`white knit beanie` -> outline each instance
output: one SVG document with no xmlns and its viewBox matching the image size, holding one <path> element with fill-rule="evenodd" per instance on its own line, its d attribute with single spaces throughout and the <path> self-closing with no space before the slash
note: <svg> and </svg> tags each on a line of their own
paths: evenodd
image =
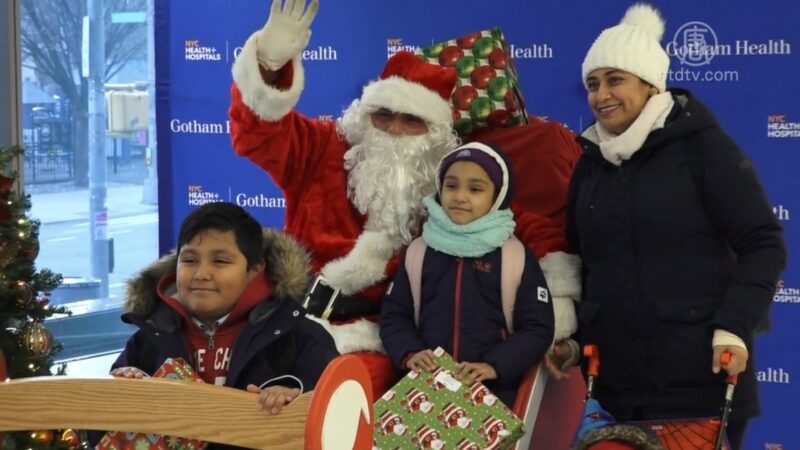
<svg viewBox="0 0 800 450">
<path fill-rule="evenodd" d="M 619 24 L 601 32 L 589 50 L 582 65 L 582 79 L 585 86 L 588 75 L 593 71 L 600 68 L 613 68 L 630 72 L 657 88 L 660 93 L 665 91 L 670 58 L 660 44 L 665 28 L 665 23 L 658 10 L 649 4 L 639 3 L 629 7 Z"/>
</svg>

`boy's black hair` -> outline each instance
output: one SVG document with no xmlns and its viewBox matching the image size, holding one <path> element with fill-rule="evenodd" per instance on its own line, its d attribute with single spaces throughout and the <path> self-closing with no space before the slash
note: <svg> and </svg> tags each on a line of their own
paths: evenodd
<svg viewBox="0 0 800 450">
<path fill-rule="evenodd" d="M 262 228 L 258 221 L 240 206 L 226 202 L 207 203 L 196 209 L 186 216 L 181 224 L 178 236 L 177 248 L 179 253 L 182 247 L 202 231 L 210 229 L 223 232 L 233 231 L 238 248 L 246 257 L 248 271 L 263 260 L 263 241 Z"/>
</svg>

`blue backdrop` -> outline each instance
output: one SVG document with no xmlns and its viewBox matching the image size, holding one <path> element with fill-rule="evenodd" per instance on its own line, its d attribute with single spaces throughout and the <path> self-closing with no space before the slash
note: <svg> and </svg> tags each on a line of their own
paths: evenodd
<svg viewBox="0 0 800 450">
<path fill-rule="evenodd" d="M 791 212 L 800 210 L 796 177 L 800 168 L 800 31 L 800 5 L 789 0 L 745 1 L 679 1 L 655 2 L 668 20 L 664 41 L 672 58 L 667 85 L 688 88 L 716 113 L 722 125 L 752 158 L 786 232 L 790 259 L 772 308 L 773 330 L 758 339 L 756 354 L 764 412 L 751 426 L 745 449 L 800 449 L 800 435 L 796 432 L 800 387 L 794 377 L 800 373 L 800 360 L 792 344 L 800 342 L 800 265 L 793 257 L 799 249 L 800 229 Z M 595 36 L 604 28 L 615 24 L 632 2 L 617 0 L 532 1 L 422 0 L 391 1 L 380 0 L 322 0 L 305 60 L 306 86 L 297 108 L 309 116 L 333 120 L 360 92 L 360 87 L 378 74 L 390 53 L 401 48 L 415 48 L 499 25 L 512 47 L 529 113 L 558 120 L 577 133 L 592 122 L 580 76 L 580 65 Z M 264 224 L 281 225 L 284 209 L 281 195 L 264 172 L 234 154 L 230 144 L 227 119 L 231 65 L 247 37 L 265 23 L 271 0 L 177 0 L 156 2 L 157 96 L 160 232 L 161 252 L 172 248 L 178 223 L 194 206 L 221 198 L 248 207 Z M 699 58 L 680 50 L 693 43 L 705 46 L 707 57 Z"/>
</svg>

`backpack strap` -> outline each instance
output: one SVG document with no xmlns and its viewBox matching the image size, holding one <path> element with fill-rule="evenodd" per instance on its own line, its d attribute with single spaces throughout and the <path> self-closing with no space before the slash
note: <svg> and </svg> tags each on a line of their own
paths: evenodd
<svg viewBox="0 0 800 450">
<path fill-rule="evenodd" d="M 413 303 L 414 315 L 414 322 L 417 327 L 419 326 L 419 319 L 421 299 L 421 285 L 422 267 L 427 247 L 426 243 L 420 236 L 411 242 L 406 250 L 405 261 L 405 267 L 408 277 L 410 285 Z"/>
<path fill-rule="evenodd" d="M 513 235 L 503 243 L 501 254 L 501 303 L 504 316 L 509 333 L 513 333 L 513 311 L 525 264 L 525 246 Z M 405 266 L 411 290 L 415 324 L 418 328 L 421 300 L 421 284 L 422 268 L 427 245 L 422 238 L 416 238 L 407 248 L 405 258 Z"/>
<path fill-rule="evenodd" d="M 501 300 L 502 308 L 509 334 L 513 332 L 513 315 L 517 292 L 521 283 L 522 276 L 525 264 L 525 246 L 512 234 L 510 238 L 505 241 L 502 247 L 501 266 Z"/>
</svg>

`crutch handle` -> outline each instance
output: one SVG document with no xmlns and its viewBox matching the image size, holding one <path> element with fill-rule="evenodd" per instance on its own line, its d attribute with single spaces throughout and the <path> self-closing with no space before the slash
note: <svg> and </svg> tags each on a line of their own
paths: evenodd
<svg viewBox="0 0 800 450">
<path fill-rule="evenodd" d="M 727 366 L 731 361 L 732 353 L 728 351 L 723 351 L 720 357 L 720 363 L 723 368 Z M 738 381 L 738 374 L 736 375 L 728 375 L 725 381 L 729 384 L 736 385 Z"/>
<path fill-rule="evenodd" d="M 586 344 L 583 349 L 583 356 L 589 359 L 588 368 L 587 375 L 596 377 L 599 373 L 599 360 L 600 356 L 598 347 L 594 344 Z"/>
</svg>

